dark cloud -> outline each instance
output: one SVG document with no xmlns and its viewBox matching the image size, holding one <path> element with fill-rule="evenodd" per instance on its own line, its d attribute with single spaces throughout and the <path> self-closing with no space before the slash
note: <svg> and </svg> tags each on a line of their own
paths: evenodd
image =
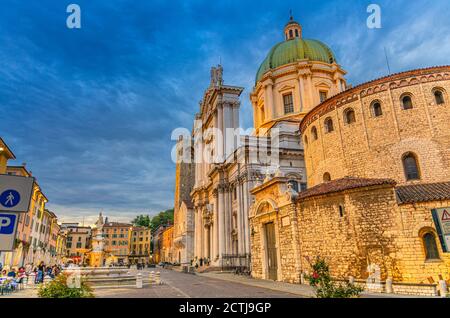
<svg viewBox="0 0 450 318">
<path fill-rule="evenodd" d="M 349 71 L 348 79 L 355 84 L 386 74 L 383 46 L 388 48 L 394 70 L 446 63 L 450 52 L 448 37 L 450 23 L 445 14 L 450 5 L 446 0 L 433 2 L 432 8 L 427 1 L 394 1 L 378 1 L 383 9 L 383 30 L 368 30 L 365 26 L 367 1 L 284 1 L 280 3 L 273 1 L 130 1 L 60 1 L 48 0 L 20 2 L 5 0 L 0 11 L 0 134 L 12 147 L 20 163 L 26 161 L 51 201 L 49 206 L 66 221 L 72 218 L 89 217 L 103 209 L 105 213 L 126 218 L 141 212 L 153 212 L 173 206 L 174 166 L 170 159 L 172 130 L 178 127 L 190 127 L 203 92 L 209 81 L 209 67 L 221 60 L 225 70 L 225 82 L 246 87 L 242 99 L 241 122 L 244 127 L 252 126 L 252 114 L 248 99 L 259 64 L 273 45 L 282 39 L 281 30 L 287 20 L 289 8 L 293 9 L 295 17 L 303 24 L 305 37 L 321 39 L 332 47 L 343 67 Z M 68 30 L 65 25 L 67 4 L 78 3 L 82 10 L 82 30 Z"/>
</svg>

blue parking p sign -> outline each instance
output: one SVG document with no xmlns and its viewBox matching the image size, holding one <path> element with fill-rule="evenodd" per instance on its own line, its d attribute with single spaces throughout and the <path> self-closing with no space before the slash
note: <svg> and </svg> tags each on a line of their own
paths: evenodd
<svg viewBox="0 0 450 318">
<path fill-rule="evenodd" d="M 16 218 L 17 216 L 13 214 L 0 214 L 0 234 L 9 235 L 14 233 L 15 228 Z"/>
<path fill-rule="evenodd" d="M 0 251 L 12 251 L 14 248 L 14 240 L 16 235 L 18 219 L 18 213 L 0 212 Z"/>
</svg>

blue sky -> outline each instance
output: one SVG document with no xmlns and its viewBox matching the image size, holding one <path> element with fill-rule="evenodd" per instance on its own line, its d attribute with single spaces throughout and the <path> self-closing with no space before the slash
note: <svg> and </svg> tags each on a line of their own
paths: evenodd
<svg viewBox="0 0 450 318">
<path fill-rule="evenodd" d="M 248 97 L 259 64 L 273 45 L 282 40 L 282 29 L 292 8 L 296 20 L 302 24 L 304 37 L 322 40 L 334 50 L 339 62 L 348 72 L 348 83 L 357 84 L 386 74 L 387 70 L 383 48 L 387 48 L 392 72 L 436 65 L 450 64 L 450 1 L 438 1 L 347 1 L 224 1 L 138 1 L 100 1 L 62 0 L 16 1 L 2 0 L 0 15 L 0 135 L 15 152 L 18 159 L 10 164 L 26 162 L 51 202 L 47 206 L 57 213 L 62 221 L 79 221 L 84 217 L 89 223 L 100 210 L 118 220 L 126 220 L 139 213 L 154 213 L 173 206 L 174 168 L 170 155 L 173 143 L 170 139 L 171 131 L 178 127 L 190 128 L 204 90 L 209 83 L 209 68 L 222 60 L 225 83 L 245 87 L 241 109 L 241 126 L 251 127 L 252 113 Z M 81 6 L 82 29 L 74 30 L 66 28 L 66 8 L 71 2 Z M 382 29 L 373 30 L 366 27 L 367 6 L 374 2 L 382 7 Z"/>
</svg>

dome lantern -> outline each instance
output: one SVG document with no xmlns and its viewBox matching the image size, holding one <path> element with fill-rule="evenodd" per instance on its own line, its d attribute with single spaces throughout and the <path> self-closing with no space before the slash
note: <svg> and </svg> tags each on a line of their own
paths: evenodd
<svg viewBox="0 0 450 318">
<path fill-rule="evenodd" d="M 300 24 L 294 20 L 293 16 L 292 15 L 292 10 L 290 13 L 290 18 L 284 29 L 284 33 L 286 41 L 302 37 L 302 28 Z"/>
</svg>

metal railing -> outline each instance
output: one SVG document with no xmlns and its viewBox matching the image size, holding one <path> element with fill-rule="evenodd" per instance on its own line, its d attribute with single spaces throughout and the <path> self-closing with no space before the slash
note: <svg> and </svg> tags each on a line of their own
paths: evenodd
<svg viewBox="0 0 450 318">
<path fill-rule="evenodd" d="M 225 255 L 222 255 L 221 270 L 231 270 L 238 274 L 250 274 L 251 264 L 251 259 L 250 254 L 224 254 Z"/>
</svg>

